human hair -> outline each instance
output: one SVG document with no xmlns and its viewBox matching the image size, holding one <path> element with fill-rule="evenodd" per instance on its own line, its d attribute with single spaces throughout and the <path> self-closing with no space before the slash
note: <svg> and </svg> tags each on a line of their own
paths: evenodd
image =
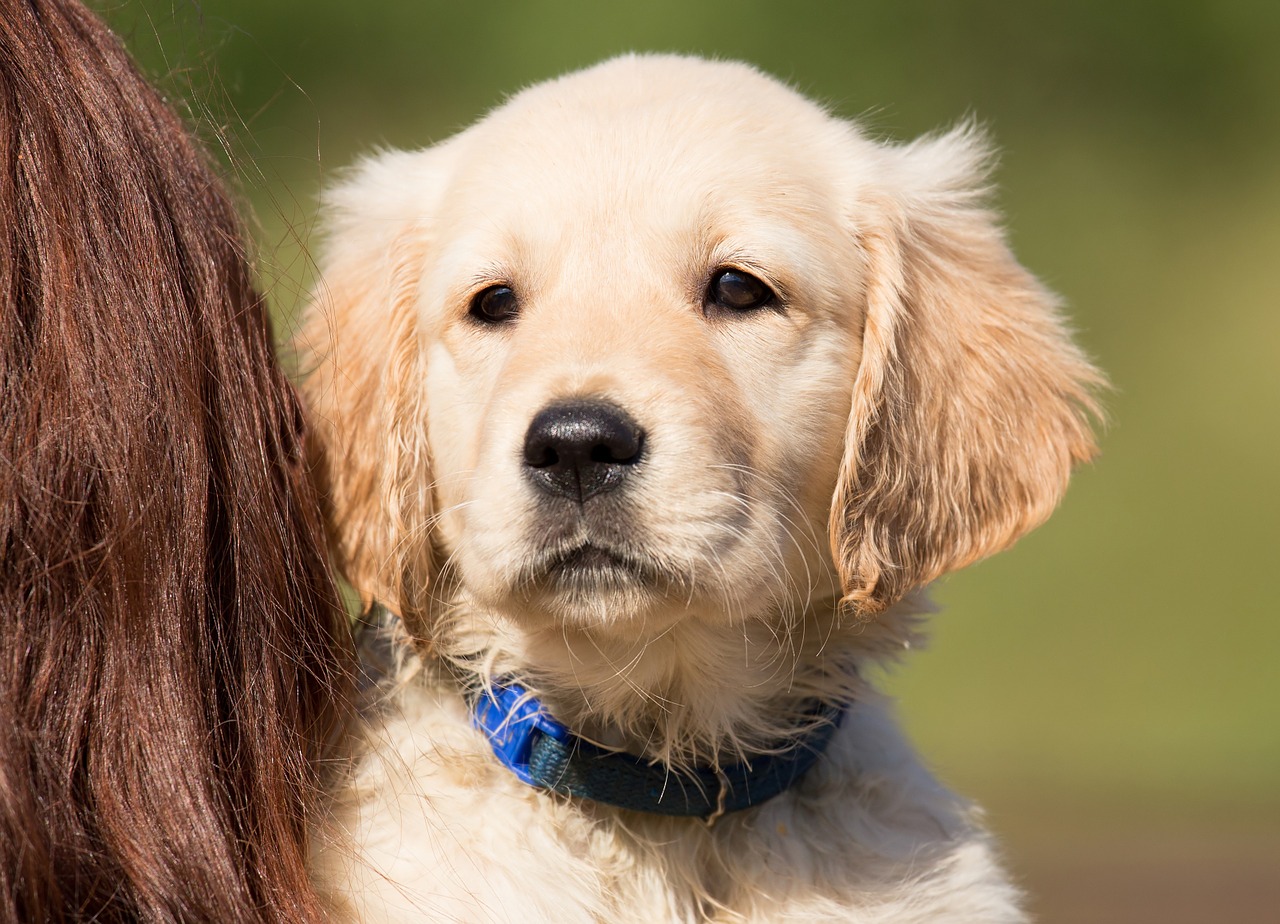
<svg viewBox="0 0 1280 924">
<path fill-rule="evenodd" d="M 327 558 L 318 502 L 309 484 L 301 407 L 274 354 L 267 307 L 254 281 L 234 206 L 205 153 L 102 22 L 75 0 L 0 0 L 0 574 L 0 921 L 308 921 L 324 917 L 306 876 L 307 820 L 315 809 L 326 749 L 340 723 L 352 674 L 349 633 Z"/>
</svg>

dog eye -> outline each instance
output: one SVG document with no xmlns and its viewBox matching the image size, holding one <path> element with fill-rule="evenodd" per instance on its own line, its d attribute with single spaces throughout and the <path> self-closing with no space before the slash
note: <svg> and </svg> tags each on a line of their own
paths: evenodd
<svg viewBox="0 0 1280 924">
<path fill-rule="evenodd" d="M 742 270 L 730 268 L 719 271 L 711 278 L 706 297 L 706 305 L 727 309 L 734 312 L 748 312 L 771 305 L 776 301 L 776 295 L 764 282 Z"/>
<path fill-rule="evenodd" d="M 493 285 L 474 295 L 470 305 L 469 314 L 473 319 L 487 325 L 499 325 L 515 319 L 519 312 L 519 304 L 514 290 L 507 285 Z"/>
</svg>

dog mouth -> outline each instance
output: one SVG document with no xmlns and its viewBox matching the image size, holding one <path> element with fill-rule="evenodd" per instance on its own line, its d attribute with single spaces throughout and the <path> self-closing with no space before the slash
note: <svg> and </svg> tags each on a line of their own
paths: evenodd
<svg viewBox="0 0 1280 924">
<path fill-rule="evenodd" d="M 591 541 L 585 541 L 571 547 L 552 552 L 532 568 L 529 576 L 535 582 L 557 591 L 588 591 L 657 586 L 661 580 L 660 572 L 650 564 L 623 551 Z"/>
<path fill-rule="evenodd" d="M 557 582 L 563 581 L 595 583 L 602 581 L 607 583 L 620 577 L 642 580 L 647 582 L 652 576 L 649 569 L 642 563 L 631 557 L 607 547 L 591 542 L 585 542 L 575 547 L 555 554 L 547 564 L 546 571 L 548 577 Z"/>
</svg>

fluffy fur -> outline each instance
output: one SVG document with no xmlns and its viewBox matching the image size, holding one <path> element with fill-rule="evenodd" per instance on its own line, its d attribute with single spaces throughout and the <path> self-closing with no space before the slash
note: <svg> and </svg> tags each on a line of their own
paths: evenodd
<svg viewBox="0 0 1280 924">
<path fill-rule="evenodd" d="M 1051 513 L 1074 465 L 1094 453 L 1089 421 L 1099 376 L 1069 340 L 1052 297 L 1016 262 L 983 199 L 988 151 L 971 127 L 901 146 L 880 143 L 746 65 L 633 55 L 523 91 L 469 130 L 427 151 L 386 153 L 362 163 L 333 195 L 329 247 L 303 347 L 313 354 L 305 394 L 315 417 L 333 539 L 343 571 L 365 598 L 382 599 L 405 617 L 406 656 L 392 699 L 364 731 L 365 751 L 344 788 L 313 866 L 340 919 L 371 921 L 1017 921 L 1019 903 L 971 809 L 932 780 L 901 736 L 865 670 L 912 642 L 927 582 L 1007 546 Z M 852 704 L 832 746 L 801 785 L 756 808 L 707 823 L 634 814 L 533 791 L 498 766 L 468 721 L 461 691 L 502 674 L 517 675 L 578 733 L 673 766 L 745 759 L 789 731 L 808 697 Z M 645 428 L 645 457 L 621 489 L 574 505 L 540 498 L 521 469 L 521 447 L 533 416 L 555 401 L 586 397 L 612 401 Z M 715 274 L 727 267 L 755 275 L 777 294 L 770 307 L 734 313 L 709 297 Z M 478 324 L 468 306 L 494 284 L 512 289 L 519 315 L 502 324 Z M 616 563 L 563 575 L 554 562 L 580 548 L 606 549 Z"/>
<path fill-rule="evenodd" d="M 222 184 L 181 122 L 138 74 L 106 26 L 73 0 L 0 0 L 0 593 L 0 922 L 299 922 L 323 917 L 306 871 L 308 816 L 317 795 L 327 740 L 340 719 L 350 672 L 350 641 L 329 567 L 318 503 L 306 472 L 300 405 L 274 357 L 265 305 L 253 284 L 236 217 Z"/>
</svg>

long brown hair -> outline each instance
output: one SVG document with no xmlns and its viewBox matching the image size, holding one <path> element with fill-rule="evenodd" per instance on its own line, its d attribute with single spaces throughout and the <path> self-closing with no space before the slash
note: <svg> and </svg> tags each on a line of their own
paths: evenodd
<svg viewBox="0 0 1280 924">
<path fill-rule="evenodd" d="M 350 680 L 349 639 L 326 558 L 317 502 L 308 485 L 299 405 L 272 352 L 270 326 L 225 189 L 175 113 L 140 76 L 106 27 L 73 0 L 0 0 L 0 620 L 0 921 L 305 921 L 323 917 L 305 875 L 306 829 L 324 750 Z"/>
</svg>

